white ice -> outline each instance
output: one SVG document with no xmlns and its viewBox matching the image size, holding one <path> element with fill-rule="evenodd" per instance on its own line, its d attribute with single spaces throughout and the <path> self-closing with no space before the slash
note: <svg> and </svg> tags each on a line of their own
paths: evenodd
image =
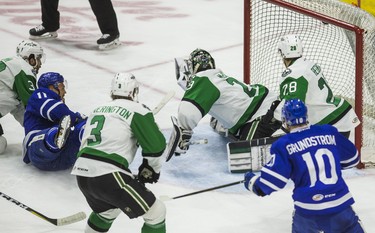
<svg viewBox="0 0 375 233">
<path fill-rule="evenodd" d="M 176 90 L 176 96 L 156 115 L 156 120 L 168 139 L 171 129 L 170 115 L 176 115 L 179 102 L 183 93 L 176 83 L 173 58 L 187 56 L 193 49 L 200 47 L 210 51 L 216 61 L 217 66 L 229 75 L 242 79 L 243 17 L 243 1 L 225 0 L 147 0 L 143 1 L 131 0 L 113 0 L 116 10 L 123 44 L 120 48 L 110 51 L 97 51 L 96 41 L 101 35 L 88 1 L 65 0 L 60 2 L 61 26 L 58 39 L 40 42 L 45 49 L 47 59 L 40 73 L 51 71 L 60 72 L 68 81 L 67 103 L 72 109 L 86 114 L 97 105 L 110 100 L 109 95 L 110 80 L 116 72 L 132 72 L 141 83 L 140 94 L 140 101 L 152 108 L 170 90 Z M 293 207 L 291 196 L 293 185 L 291 182 L 285 189 L 264 198 L 257 197 L 244 189 L 243 184 L 165 202 L 167 207 L 167 231 L 171 233 L 253 233 L 290 232 Z M 3 126 L 8 143 L 7 151 L 0 156 L 0 191 L 52 218 L 62 217 L 81 211 L 90 214 L 90 209 L 76 184 L 75 177 L 71 175 L 69 170 L 57 172 L 43 172 L 23 163 L 21 144 L 24 135 L 21 127 L 12 116 L 8 115 L 0 119 Z M 208 145 L 193 145 L 186 155 L 174 158 L 164 165 L 159 183 L 147 186 L 158 196 L 165 195 L 172 197 L 240 180 L 243 175 L 228 172 L 225 145 L 227 141 L 211 131 L 206 116 L 196 129 L 193 137 L 197 139 L 208 138 Z M 28 37 L 28 30 L 40 23 L 40 2 L 36 0 L 0 0 L 1 59 L 14 55 L 17 44 Z M 0 202 L 0 233 L 36 233 L 59 232 L 64 233 L 83 232 L 85 221 L 66 226 L 56 227 L 20 208 L 1 197 Z M 373 196 L 375 192 L 375 171 L 371 169 L 359 170 L 353 169 L 343 173 L 356 202 L 354 207 L 364 224 L 368 232 L 375 232 L 375 204 Z M 144 221 L 140 218 L 131 221 L 125 214 L 121 214 L 113 224 L 110 232 L 117 233 L 123 232 L 138 233 Z M 138 158 L 131 167 L 135 174 L 140 161 Z"/>
</svg>

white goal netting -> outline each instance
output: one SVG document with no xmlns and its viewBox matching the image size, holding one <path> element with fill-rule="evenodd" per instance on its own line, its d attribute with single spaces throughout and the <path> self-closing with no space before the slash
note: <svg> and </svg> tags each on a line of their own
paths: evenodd
<svg viewBox="0 0 375 233">
<path fill-rule="evenodd" d="M 249 55 L 250 63 L 250 83 L 260 83 L 278 93 L 279 83 L 279 78 L 285 67 L 276 49 L 280 36 L 291 34 L 300 34 L 304 44 L 304 56 L 320 64 L 327 80 L 335 95 L 340 95 L 349 101 L 352 105 L 359 104 L 363 106 L 362 161 L 375 161 L 375 125 L 375 17 L 357 7 L 334 0 L 284 0 L 282 1 L 306 9 L 310 12 L 318 13 L 348 24 L 355 25 L 364 30 L 363 57 L 363 84 L 361 93 L 355 93 L 356 71 L 356 57 L 359 53 L 355 51 L 356 38 L 354 32 L 312 17 L 307 14 L 288 9 L 262 0 L 248 0 L 249 11 L 250 19 L 249 29 L 245 28 L 245 33 L 249 33 L 250 38 L 249 47 L 250 51 L 245 51 L 245 57 Z M 357 101 L 357 95 L 362 95 L 362 104 Z"/>
</svg>

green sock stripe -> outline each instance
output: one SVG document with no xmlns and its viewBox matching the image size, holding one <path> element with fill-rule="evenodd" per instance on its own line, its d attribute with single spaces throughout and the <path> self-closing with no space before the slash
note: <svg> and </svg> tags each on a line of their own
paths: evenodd
<svg viewBox="0 0 375 233">
<path fill-rule="evenodd" d="M 247 136 L 247 140 L 252 140 L 256 131 L 257 127 L 258 129 L 259 122 L 260 121 L 256 120 L 255 121 L 254 120 Z"/>
<path fill-rule="evenodd" d="M 104 232 L 108 231 L 110 228 L 114 220 L 115 219 L 109 219 L 105 218 L 94 212 L 92 212 L 89 217 L 89 222 L 97 228 Z"/>
</svg>

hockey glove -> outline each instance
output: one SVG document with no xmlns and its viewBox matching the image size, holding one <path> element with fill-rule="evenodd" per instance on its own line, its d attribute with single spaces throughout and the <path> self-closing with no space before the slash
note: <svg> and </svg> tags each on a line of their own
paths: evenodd
<svg viewBox="0 0 375 233">
<path fill-rule="evenodd" d="M 261 117 L 261 119 L 262 123 L 266 124 L 272 129 L 275 131 L 281 128 L 282 123 L 274 118 L 274 112 L 277 107 L 281 101 L 279 100 L 275 100 L 271 105 L 270 109 L 268 110 L 266 114 Z"/>
<path fill-rule="evenodd" d="M 160 178 L 160 173 L 156 173 L 152 167 L 148 164 L 148 160 L 147 159 L 143 159 L 143 161 L 139 168 L 138 179 L 141 183 L 154 183 L 158 182 L 159 176 Z"/>
<path fill-rule="evenodd" d="M 190 142 L 190 140 L 192 136 L 193 131 L 185 129 L 180 128 L 181 132 L 181 137 L 178 143 L 178 145 L 176 149 L 175 153 L 177 156 L 181 154 L 185 154 L 189 148 Z"/>
<path fill-rule="evenodd" d="M 247 190 L 251 191 L 255 194 L 259 196 L 265 196 L 264 192 L 261 189 L 254 186 L 255 183 L 259 178 L 260 177 L 251 172 L 246 172 L 244 175 L 244 185 Z"/>
</svg>

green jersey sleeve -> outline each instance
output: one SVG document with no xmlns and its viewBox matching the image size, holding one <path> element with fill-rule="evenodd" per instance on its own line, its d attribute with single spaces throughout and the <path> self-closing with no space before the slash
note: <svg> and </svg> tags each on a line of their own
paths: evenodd
<svg viewBox="0 0 375 233">
<path fill-rule="evenodd" d="M 131 127 L 135 136 L 137 139 L 139 144 L 142 148 L 142 154 L 145 156 L 151 156 L 155 157 L 160 156 L 163 152 L 166 146 L 166 142 L 164 136 L 159 129 L 155 121 L 152 113 L 150 112 L 143 115 L 139 113 L 135 112 L 131 123 Z"/>
<path fill-rule="evenodd" d="M 197 77 L 193 78 L 192 82 L 186 91 L 184 95 L 182 100 L 191 102 L 193 104 L 202 112 L 202 116 L 206 115 L 208 113 L 215 102 L 220 96 L 220 92 L 218 88 L 207 78 L 209 77 Z"/>
</svg>

